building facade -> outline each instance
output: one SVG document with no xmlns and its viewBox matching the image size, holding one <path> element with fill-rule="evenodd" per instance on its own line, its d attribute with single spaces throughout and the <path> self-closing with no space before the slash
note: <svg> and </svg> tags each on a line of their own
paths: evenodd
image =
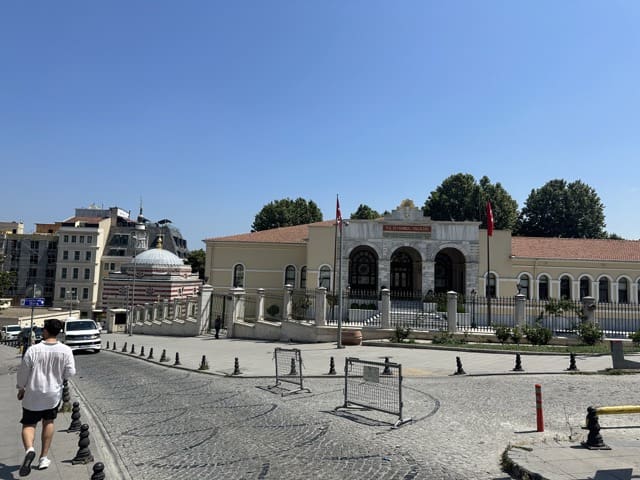
<svg viewBox="0 0 640 480">
<path fill-rule="evenodd" d="M 443 222 L 424 217 L 420 209 L 413 207 L 402 207 L 379 219 L 345 221 L 339 229 L 334 220 L 205 240 L 207 282 L 216 289 L 243 288 L 249 292 L 262 288 L 266 291 L 281 292 L 284 285 L 310 290 L 323 285 L 331 292 L 341 290 L 375 295 L 383 288 L 388 288 L 393 296 L 418 298 L 433 293 L 455 291 L 463 295 L 510 297 L 520 293 L 531 299 L 567 298 L 577 300 L 585 296 L 592 296 L 601 302 L 640 303 L 640 241 L 513 237 L 509 231 L 495 230 L 490 238 L 478 222 Z"/>
</svg>

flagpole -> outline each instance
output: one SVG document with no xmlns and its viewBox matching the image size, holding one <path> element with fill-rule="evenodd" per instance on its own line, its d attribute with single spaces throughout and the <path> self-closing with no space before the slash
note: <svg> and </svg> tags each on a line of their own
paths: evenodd
<svg viewBox="0 0 640 480">
<path fill-rule="evenodd" d="M 337 345 L 338 349 L 344 348 L 342 344 L 342 318 L 343 310 L 342 287 L 342 249 L 343 245 L 342 232 L 342 216 L 339 203 L 339 196 L 336 194 L 336 238 L 339 230 L 339 248 L 337 256 L 338 256 L 338 276 L 337 289 L 338 311 Z M 334 243 L 334 286 L 335 284 L 335 265 L 336 249 Z"/>
<path fill-rule="evenodd" d="M 491 235 L 489 235 L 489 230 L 487 230 L 487 281 L 486 279 L 487 284 L 486 288 L 487 302 L 487 310 L 488 320 L 487 322 L 488 326 L 491 326 L 491 294 L 490 277 L 491 273 L 490 266 L 490 241 Z"/>
</svg>

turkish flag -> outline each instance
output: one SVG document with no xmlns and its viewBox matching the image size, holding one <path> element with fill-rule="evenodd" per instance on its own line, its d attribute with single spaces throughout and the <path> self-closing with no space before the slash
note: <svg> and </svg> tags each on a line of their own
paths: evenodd
<svg viewBox="0 0 640 480">
<path fill-rule="evenodd" d="M 337 196 L 336 201 L 336 220 L 337 224 L 341 227 L 342 222 L 342 218 L 339 201 L 339 199 Z"/>
<path fill-rule="evenodd" d="M 490 201 L 489 202 L 488 200 L 486 209 L 487 221 L 487 234 L 488 236 L 492 236 L 494 228 L 494 220 L 492 208 Z"/>
</svg>

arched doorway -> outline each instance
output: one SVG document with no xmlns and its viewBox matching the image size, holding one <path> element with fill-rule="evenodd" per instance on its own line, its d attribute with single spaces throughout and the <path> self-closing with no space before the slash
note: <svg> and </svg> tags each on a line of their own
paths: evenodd
<svg viewBox="0 0 640 480">
<path fill-rule="evenodd" d="M 466 267 L 464 255 L 459 250 L 452 248 L 445 248 L 438 253 L 435 258 L 434 273 L 434 287 L 435 293 L 443 293 L 449 291 L 454 291 L 464 294 L 466 291 Z"/>
<path fill-rule="evenodd" d="M 390 268 L 390 284 L 391 295 L 396 297 L 411 298 L 421 298 L 421 293 L 422 287 L 421 283 L 422 269 L 422 261 L 420 255 L 415 249 L 408 247 L 401 247 L 394 252 L 391 257 Z"/>
<path fill-rule="evenodd" d="M 378 257 L 374 250 L 369 247 L 358 247 L 350 254 L 349 261 L 349 286 L 353 294 L 377 295 L 378 285 Z"/>
</svg>

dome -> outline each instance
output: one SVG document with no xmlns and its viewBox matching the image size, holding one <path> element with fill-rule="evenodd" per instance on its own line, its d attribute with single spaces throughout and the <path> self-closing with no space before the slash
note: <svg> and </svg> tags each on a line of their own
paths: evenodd
<svg viewBox="0 0 640 480">
<path fill-rule="evenodd" d="M 141 253 L 136 256 L 133 262 L 137 265 L 172 266 L 185 266 L 184 261 L 179 257 L 173 253 L 161 248 L 154 248 Z"/>
</svg>

